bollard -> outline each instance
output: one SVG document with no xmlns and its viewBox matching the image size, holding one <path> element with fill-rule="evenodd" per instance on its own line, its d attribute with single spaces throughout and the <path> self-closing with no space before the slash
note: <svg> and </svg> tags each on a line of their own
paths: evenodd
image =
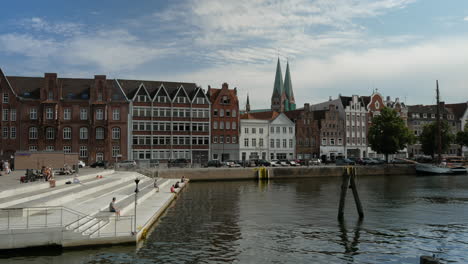
<svg viewBox="0 0 468 264">
<path fill-rule="evenodd" d="M 420 264 L 440 264 L 440 261 L 433 256 L 434 257 L 428 256 L 421 256 L 420 259 Z"/>
</svg>

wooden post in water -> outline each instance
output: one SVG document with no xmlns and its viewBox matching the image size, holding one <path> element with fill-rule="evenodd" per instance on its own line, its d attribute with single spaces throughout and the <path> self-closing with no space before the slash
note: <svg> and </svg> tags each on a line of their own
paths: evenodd
<svg viewBox="0 0 468 264">
<path fill-rule="evenodd" d="M 348 187 L 352 189 L 353 194 L 359 216 L 359 218 L 363 218 L 365 216 L 364 215 L 361 202 L 358 193 L 355 181 L 356 171 L 357 170 L 353 167 L 348 167 L 344 169 L 344 170 L 340 195 L 340 201 L 339 206 L 338 219 L 342 220 L 344 215 L 344 209 L 346 200 L 346 196 Z"/>
<path fill-rule="evenodd" d="M 420 259 L 420 264 L 440 264 L 439 260 L 434 257 L 428 256 L 421 256 Z"/>
</svg>

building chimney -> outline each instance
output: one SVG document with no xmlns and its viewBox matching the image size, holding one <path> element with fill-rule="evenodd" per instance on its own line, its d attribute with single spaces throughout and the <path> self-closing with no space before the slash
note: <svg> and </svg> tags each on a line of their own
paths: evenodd
<svg viewBox="0 0 468 264">
<path fill-rule="evenodd" d="M 234 90 L 234 94 L 237 95 L 237 87 L 235 87 Z"/>
<path fill-rule="evenodd" d="M 50 96 L 48 95 L 51 95 L 53 99 L 56 99 L 57 97 L 57 92 L 55 88 L 56 88 L 57 80 L 57 73 L 45 73 L 44 76 L 44 89 L 42 89 L 41 94 L 42 92 L 42 96 L 41 96 L 43 100 L 48 100 Z"/>
<path fill-rule="evenodd" d="M 304 106 L 304 111 L 309 112 L 310 110 L 310 104 L 309 103 L 305 103 Z"/>
<path fill-rule="evenodd" d="M 223 83 L 222 85 L 222 89 L 226 88 L 227 90 L 228 88 L 228 84 L 227 83 Z"/>
<path fill-rule="evenodd" d="M 332 96 L 329 96 L 329 101 L 332 101 Z"/>
<path fill-rule="evenodd" d="M 91 91 L 90 98 L 93 101 L 97 101 L 100 99 L 98 95 L 99 94 L 103 95 L 102 96 L 101 100 L 107 101 L 107 95 L 111 95 L 111 91 L 106 91 L 106 75 L 95 75 L 94 78 L 94 85 L 93 89 L 95 89 Z M 109 89 L 111 88 L 110 86 Z"/>
</svg>

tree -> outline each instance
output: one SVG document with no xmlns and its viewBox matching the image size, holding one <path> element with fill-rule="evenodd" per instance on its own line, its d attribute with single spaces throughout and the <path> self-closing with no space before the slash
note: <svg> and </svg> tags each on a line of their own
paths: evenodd
<svg viewBox="0 0 468 264">
<path fill-rule="evenodd" d="M 406 126 L 404 121 L 395 110 L 387 107 L 384 107 L 379 115 L 375 116 L 372 120 L 372 124 L 368 133 L 368 140 L 372 150 L 385 155 L 386 160 L 388 163 L 388 154 L 395 154 L 406 147 L 414 141 L 414 137 L 410 130 Z"/>
<path fill-rule="evenodd" d="M 466 146 L 468 147 L 468 122 L 465 126 L 464 131 L 461 131 L 457 133 L 455 142 L 460 145 L 461 149 L 461 153 L 463 153 L 463 147 Z"/>
<path fill-rule="evenodd" d="M 425 125 L 421 134 L 419 138 L 421 144 L 422 150 L 424 154 L 429 155 L 434 158 L 434 154 L 436 154 L 438 149 L 437 130 L 437 122 L 432 122 L 432 123 Z M 451 143 L 454 142 L 455 136 L 451 132 L 449 124 L 445 121 L 441 121 L 441 146 L 442 152 L 446 152 L 449 148 Z"/>
</svg>

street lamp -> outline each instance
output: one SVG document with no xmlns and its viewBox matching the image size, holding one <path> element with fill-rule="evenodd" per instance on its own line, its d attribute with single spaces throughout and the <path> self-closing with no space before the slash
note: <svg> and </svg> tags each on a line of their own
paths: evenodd
<svg viewBox="0 0 468 264">
<path fill-rule="evenodd" d="M 140 179 L 136 178 L 134 181 L 136 185 L 135 193 L 135 197 L 134 212 L 134 232 L 136 235 L 137 231 L 137 224 L 136 220 L 137 210 L 137 200 L 139 189 L 138 190 L 138 185 L 140 181 Z"/>
</svg>

